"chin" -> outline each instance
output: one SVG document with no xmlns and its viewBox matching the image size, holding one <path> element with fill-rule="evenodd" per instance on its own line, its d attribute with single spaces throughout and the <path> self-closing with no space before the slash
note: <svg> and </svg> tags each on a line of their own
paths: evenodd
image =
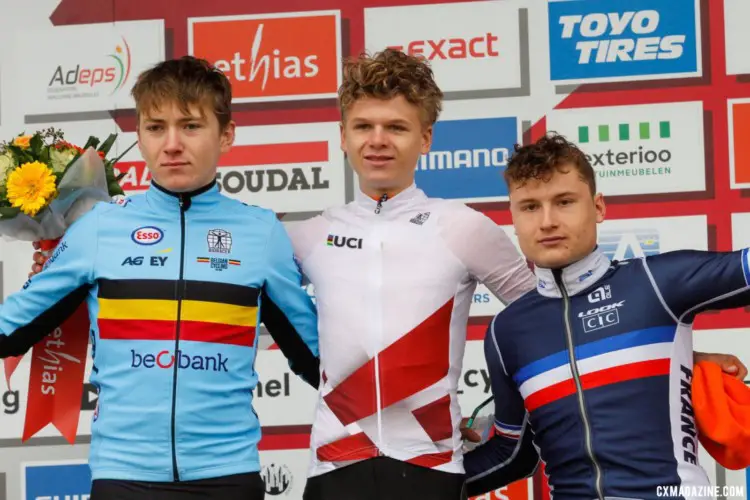
<svg viewBox="0 0 750 500">
<path fill-rule="evenodd" d="M 549 269 L 552 269 L 565 267 L 571 263 L 570 256 L 565 252 L 545 251 L 547 252 L 541 252 L 532 260 L 536 266 Z"/>
</svg>

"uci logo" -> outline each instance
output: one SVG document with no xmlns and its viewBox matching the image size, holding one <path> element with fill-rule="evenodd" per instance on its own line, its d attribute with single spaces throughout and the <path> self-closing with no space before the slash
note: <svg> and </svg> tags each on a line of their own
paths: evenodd
<svg viewBox="0 0 750 500">
<path fill-rule="evenodd" d="M 146 226 L 134 230 L 131 237 L 134 242 L 141 245 L 153 245 L 159 243 L 163 238 L 163 231 L 157 227 L 151 226 Z"/>
</svg>

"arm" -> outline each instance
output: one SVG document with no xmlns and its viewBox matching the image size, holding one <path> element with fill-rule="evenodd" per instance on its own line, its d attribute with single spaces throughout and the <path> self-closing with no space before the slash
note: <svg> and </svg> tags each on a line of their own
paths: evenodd
<svg viewBox="0 0 750 500">
<path fill-rule="evenodd" d="M 316 309 L 310 298 L 301 286 L 301 273 L 295 262 L 291 242 L 281 222 L 274 220 L 267 248 L 268 274 L 261 291 L 261 320 L 265 325 L 282 352 L 289 361 L 291 370 L 315 388 L 319 387 L 319 361 L 317 319 Z"/>
<path fill-rule="evenodd" d="M 463 262 L 470 274 L 483 284 L 500 300 L 507 305 L 536 287 L 536 279 L 524 259 L 503 229 L 486 216 L 463 205 L 447 216 L 447 222 L 450 226 L 450 236 L 447 240 L 452 252 Z"/>
<path fill-rule="evenodd" d="M 672 251 L 642 260 L 646 270 L 665 308 L 676 322 L 690 324 L 699 313 L 708 310 L 716 310 L 734 308 L 750 305 L 750 266 L 748 260 L 748 249 L 731 252 L 713 252 L 689 250 Z"/>
<path fill-rule="evenodd" d="M 70 226 L 51 257 L 45 265 L 44 271 L 31 277 L 20 291 L 10 295 L 0 309 L 0 358 L 22 355 L 67 319 L 80 305 L 85 299 L 94 281 L 94 267 L 98 243 L 97 230 L 98 210 L 96 205 L 91 211 Z"/>
<path fill-rule="evenodd" d="M 499 315 L 490 326 L 484 341 L 484 347 L 495 405 L 494 435 L 485 443 L 464 455 L 464 465 L 467 479 L 466 484 L 469 496 L 479 495 L 533 475 L 539 462 L 539 457 L 532 441 L 533 437 L 523 399 L 511 377 L 507 374 L 495 336 L 495 324 Z"/>
</svg>

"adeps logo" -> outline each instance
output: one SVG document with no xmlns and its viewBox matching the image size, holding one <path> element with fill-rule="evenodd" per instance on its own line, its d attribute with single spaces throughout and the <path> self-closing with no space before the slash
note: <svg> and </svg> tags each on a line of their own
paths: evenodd
<svg viewBox="0 0 750 500">
<path fill-rule="evenodd" d="M 519 140 L 519 120 L 515 117 L 444 121 L 436 123 L 434 130 L 433 144 L 430 153 L 421 156 L 416 173 L 416 181 L 429 196 L 472 201 L 494 201 L 507 199 L 507 188 L 502 175 L 514 146 Z"/>
<path fill-rule="evenodd" d="M 103 56 L 99 62 L 81 62 L 72 67 L 58 65 L 55 69 L 48 84 L 48 90 L 51 99 L 62 90 L 67 90 L 72 86 L 80 86 L 84 88 L 78 89 L 84 93 L 105 86 L 110 87 L 110 95 L 114 94 L 126 84 L 130 75 L 132 61 L 130 48 L 126 39 L 121 37 L 122 43 L 116 44 L 112 52 Z"/>
<path fill-rule="evenodd" d="M 672 78 L 701 75 L 700 52 L 700 18 L 698 0 L 631 0 L 627 2 L 604 2 L 597 0 L 551 0 L 548 5 L 550 45 L 551 80 L 559 82 L 574 83 Z"/>
</svg>

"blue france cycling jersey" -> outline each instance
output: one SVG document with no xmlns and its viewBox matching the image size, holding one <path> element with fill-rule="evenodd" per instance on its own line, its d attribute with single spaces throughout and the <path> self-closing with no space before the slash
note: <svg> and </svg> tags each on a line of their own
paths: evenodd
<svg viewBox="0 0 750 500">
<path fill-rule="evenodd" d="M 678 491 L 698 491 L 710 483 L 698 460 L 699 447 L 691 401 L 693 359 L 691 326 L 696 315 L 705 310 L 738 307 L 750 303 L 748 250 L 724 253 L 687 250 L 613 263 L 597 250 L 584 259 L 560 271 L 537 268 L 538 286 L 498 314 L 491 324 L 484 344 L 495 404 L 495 436 L 464 457 L 469 494 L 478 494 L 533 474 L 540 459 L 544 462 L 554 498 L 603 499 L 607 498 L 648 499 L 664 497 L 670 486 L 684 487 Z"/>
<path fill-rule="evenodd" d="M 292 369 L 315 387 L 319 378 L 317 320 L 313 303 L 301 287 L 301 278 L 287 234 L 273 212 L 232 200 L 219 193 L 215 183 L 193 193 L 172 194 L 152 183 L 148 191 L 118 204 L 99 204 L 70 227 L 43 271 L 32 278 L 21 291 L 9 297 L 0 310 L 0 356 L 20 355 L 54 329 L 85 300 L 89 311 L 93 357 L 91 380 L 99 389 L 98 410 L 94 418 L 89 461 L 93 478 L 159 481 L 184 481 L 259 471 L 258 445 L 261 435 L 260 424 L 252 406 L 252 391 L 258 381 L 254 366 L 258 340 L 256 328 L 262 320 L 288 359 Z"/>
</svg>

